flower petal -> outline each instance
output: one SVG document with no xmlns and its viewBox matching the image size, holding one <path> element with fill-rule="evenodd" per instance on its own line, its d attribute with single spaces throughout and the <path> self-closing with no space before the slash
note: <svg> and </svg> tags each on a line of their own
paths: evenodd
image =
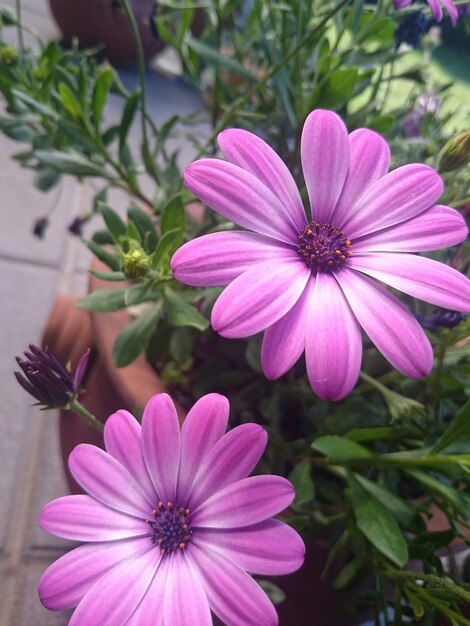
<svg viewBox="0 0 470 626">
<path fill-rule="evenodd" d="M 199 506 L 193 513 L 191 519 L 193 527 L 204 526 L 215 528 L 231 528 L 247 526 L 263 521 L 285 509 L 292 501 L 295 495 L 291 482 L 279 476 L 267 475 L 261 475 L 245 478 L 229 485 L 217 492 Z"/>
<path fill-rule="evenodd" d="M 199 237 L 190 241 L 177 250 L 170 261 L 174 277 L 183 283 L 196 286 L 220 286 L 228 284 L 255 264 L 268 261 L 274 262 L 278 259 L 298 259 L 298 253 L 293 247 L 258 234 L 239 231 L 229 231 L 213 233 Z"/>
<path fill-rule="evenodd" d="M 127 539 L 111 542 L 86 544 L 68 552 L 48 567 L 41 577 L 38 586 L 38 591 L 41 602 L 47 609 L 59 611 L 75 607 L 92 586 L 108 571 L 131 555 L 146 551 L 149 546 L 149 537 L 133 539 Z"/>
<path fill-rule="evenodd" d="M 214 329 L 224 337 L 237 338 L 253 335 L 273 324 L 289 311 L 297 301 L 302 293 L 310 275 L 310 271 L 299 257 L 295 260 L 283 260 L 276 263 L 269 262 L 256 265 L 233 281 L 220 295 L 213 308 L 211 322 Z"/>
<path fill-rule="evenodd" d="M 317 395 L 326 400 L 340 400 L 350 393 L 356 382 L 359 374 L 362 356 L 362 341 L 360 327 L 340 287 L 332 274 L 318 273 L 313 292 L 309 300 L 309 326 L 306 337 L 306 365 L 310 384 Z"/>
<path fill-rule="evenodd" d="M 97 447 L 89 444 L 78 444 L 71 453 L 68 461 L 70 470 L 77 481 L 87 493 L 103 504 L 117 510 L 137 517 L 144 518 L 151 513 L 152 508 L 149 504 L 138 484 L 128 472 L 114 457 Z"/>
<path fill-rule="evenodd" d="M 137 607 L 147 590 L 157 571 L 162 555 L 149 541 L 149 548 L 145 553 L 132 556 L 116 566 L 100 579 L 86 594 L 74 612 L 68 626 L 89 626 L 94 623 L 103 626 L 113 626 L 117 624 L 125 624 Z"/>
<path fill-rule="evenodd" d="M 138 483 L 145 494 L 148 502 L 153 505 L 158 498 L 147 471 L 143 458 L 141 443 L 141 427 L 134 416 L 127 411 L 120 410 L 110 416 L 106 421 L 104 429 L 104 439 L 107 452 L 115 458 L 122 464 Z"/>
<path fill-rule="evenodd" d="M 265 184 L 279 200 L 289 211 L 299 231 L 302 231 L 306 223 L 306 217 L 299 191 L 293 177 L 285 164 L 276 152 L 264 141 L 253 133 L 239 129 L 228 129 L 219 134 L 217 139 L 219 147 L 227 160 L 250 172 Z"/>
<path fill-rule="evenodd" d="M 443 190 L 442 180 L 435 170 L 425 165 L 417 164 L 411 164 L 397 168 L 381 178 L 367 190 L 351 208 L 342 225 L 342 229 L 350 240 L 380 230 L 416 216 L 432 206 L 440 196 Z"/>
<path fill-rule="evenodd" d="M 187 502 L 192 484 L 203 460 L 214 445 L 224 434 L 227 427 L 230 407 L 226 396 L 214 393 L 203 396 L 197 401 L 191 409 L 185 419 L 181 431 L 181 461 L 179 474 L 177 499 L 179 503 Z"/>
<path fill-rule="evenodd" d="M 165 558 L 160 561 L 157 571 L 150 584 L 145 594 L 133 614 L 126 623 L 126 626 L 164 626 L 163 605 L 167 578 L 171 573 L 171 559 Z"/>
<path fill-rule="evenodd" d="M 212 620 L 208 601 L 200 574 L 184 553 L 177 552 L 171 555 L 171 575 L 167 576 L 163 608 L 165 624 L 179 626 L 212 626 Z"/>
<path fill-rule="evenodd" d="M 394 296 L 371 279 L 351 269 L 342 269 L 336 277 L 356 317 L 363 328 L 378 349 L 391 364 L 406 376 L 413 378 L 418 378 L 426 375 L 430 372 L 433 362 L 433 354 L 431 346 L 424 332 L 418 322 L 402 303 Z"/>
<path fill-rule="evenodd" d="M 231 430 L 216 442 L 208 453 L 201 461 L 199 469 L 195 476 L 187 506 L 193 511 L 202 502 L 221 489 L 234 482 L 247 477 L 259 461 L 267 445 L 267 433 L 262 427 L 256 424 L 243 424 Z"/>
<path fill-rule="evenodd" d="M 347 175 L 349 164 L 349 152 L 348 133 L 346 127 L 340 117 L 331 111 L 318 109 L 309 114 L 305 122 L 302 133 L 301 144 L 301 157 L 303 171 L 312 210 L 312 219 L 322 223 L 330 223 L 337 202 L 341 194 Z"/>
<path fill-rule="evenodd" d="M 289 211 L 263 183 L 251 173 L 231 163 L 215 159 L 202 159 L 189 165 L 186 169 L 184 175 L 184 181 L 187 187 L 201 200 L 215 211 L 224 217 L 243 227 L 288 243 L 296 243 L 299 230 Z"/>
<path fill-rule="evenodd" d="M 204 579 L 204 586 L 212 610 L 226 624 L 233 626 L 278 626 L 278 617 L 273 605 L 265 593 L 250 576 L 237 565 L 216 551 L 211 551 L 206 548 L 202 549 L 194 543 L 191 547 L 190 558 Z"/>
<path fill-rule="evenodd" d="M 140 519 L 114 510 L 98 502 L 88 495 L 73 495 L 59 498 L 50 502 L 43 508 L 39 520 L 40 527 L 47 532 L 68 539 L 79 541 L 107 541 L 130 538 L 150 534 L 144 519 Z"/>
<path fill-rule="evenodd" d="M 333 217 L 334 224 L 341 229 L 343 222 L 347 217 L 352 207 L 369 186 L 387 174 L 390 163 L 390 152 L 387 142 L 377 133 L 368 129 L 362 128 L 354 131 L 349 135 L 350 164 L 347 176 L 342 192 L 335 209 Z"/>
<path fill-rule="evenodd" d="M 455 311 L 470 312 L 470 280 L 461 273 L 445 264 L 428 258 L 410 254 L 384 253 L 366 253 L 354 256 L 351 260 L 350 267 L 365 273 L 407 294 L 435 305 Z"/>
<path fill-rule="evenodd" d="M 261 361 L 264 373 L 268 379 L 276 379 L 288 371 L 297 361 L 305 349 L 305 340 L 307 325 L 308 305 L 309 295 L 313 290 L 315 278 L 312 273 L 302 294 L 290 311 L 274 324 L 265 330 L 261 350 Z"/>
<path fill-rule="evenodd" d="M 455 5 L 453 1 L 449 0 L 441 0 L 442 3 L 447 10 L 450 18 L 454 27 L 456 26 L 459 14 L 457 6 Z M 435 3 L 435 0 L 429 0 L 431 5 L 431 2 Z"/>
<path fill-rule="evenodd" d="M 242 528 L 225 529 L 198 528 L 197 535 L 194 540 L 204 551 L 207 547 L 222 554 L 243 569 L 254 574 L 267 575 L 281 575 L 293 572 L 300 568 L 304 560 L 305 554 L 305 546 L 299 534 L 292 528 L 284 523 L 274 519 L 269 519 L 255 525 Z"/>
<path fill-rule="evenodd" d="M 415 217 L 385 229 L 371 233 L 354 242 L 353 250 L 354 254 L 360 251 L 411 252 L 430 251 L 458 244 L 466 238 L 468 231 L 464 218 L 455 210 L 443 205 L 437 205 Z"/>
<path fill-rule="evenodd" d="M 438 0 L 427 0 L 429 5 L 430 6 L 433 17 L 437 22 L 441 21 L 443 17 L 443 13 L 440 4 Z"/>
<path fill-rule="evenodd" d="M 153 484 L 160 500 L 171 501 L 175 500 L 180 459 L 180 431 L 178 418 L 174 404 L 169 395 L 162 393 L 154 396 L 150 399 L 145 408 L 142 421 L 142 446 L 144 461 Z"/>
</svg>

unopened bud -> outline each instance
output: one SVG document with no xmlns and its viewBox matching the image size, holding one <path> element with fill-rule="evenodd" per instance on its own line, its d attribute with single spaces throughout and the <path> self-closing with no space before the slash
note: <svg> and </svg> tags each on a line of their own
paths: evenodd
<svg viewBox="0 0 470 626">
<path fill-rule="evenodd" d="M 470 131 L 465 131 L 454 136 L 447 142 L 441 151 L 438 160 L 438 170 L 440 173 L 454 171 L 464 166 L 470 162 Z"/>
<path fill-rule="evenodd" d="M 121 268 L 123 272 L 128 279 L 134 279 L 143 277 L 148 273 L 150 266 L 150 260 L 147 254 L 142 248 L 138 248 L 131 246 L 130 250 L 122 255 Z"/>
<path fill-rule="evenodd" d="M 0 47 L 0 62 L 8 66 L 13 66 L 17 64 L 18 58 L 18 52 L 13 46 L 9 45 L 4 45 Z"/>
</svg>

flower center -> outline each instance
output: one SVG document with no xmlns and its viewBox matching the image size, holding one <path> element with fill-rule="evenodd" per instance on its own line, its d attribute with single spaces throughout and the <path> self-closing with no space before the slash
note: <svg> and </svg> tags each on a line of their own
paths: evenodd
<svg viewBox="0 0 470 626">
<path fill-rule="evenodd" d="M 318 271 L 327 272 L 338 268 L 342 266 L 351 254 L 350 248 L 351 243 L 338 228 L 328 223 L 322 224 L 312 221 L 304 229 L 298 236 L 299 238 L 298 253 L 307 266 L 313 270 Z"/>
<path fill-rule="evenodd" d="M 159 546 L 162 554 L 174 552 L 179 549 L 184 549 L 191 539 L 192 531 L 190 527 L 189 509 L 180 506 L 171 502 L 164 503 L 160 501 L 157 506 L 152 512 L 153 519 L 146 521 L 151 529 L 151 536 L 153 543 Z"/>
</svg>

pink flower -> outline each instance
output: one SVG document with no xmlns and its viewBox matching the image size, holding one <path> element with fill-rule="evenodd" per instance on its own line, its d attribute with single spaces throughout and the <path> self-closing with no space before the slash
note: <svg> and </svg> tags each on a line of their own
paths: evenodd
<svg viewBox="0 0 470 626">
<path fill-rule="evenodd" d="M 443 15 L 441 4 L 447 9 L 454 27 L 457 21 L 459 13 L 457 8 L 452 0 L 427 0 L 429 6 L 431 10 L 433 17 L 438 22 L 442 21 Z M 400 9 L 410 5 L 412 2 L 412 0 L 393 0 L 395 8 Z"/>
<path fill-rule="evenodd" d="M 335 400 L 345 397 L 356 383 L 362 358 L 361 326 L 390 363 L 407 376 L 417 378 L 428 374 L 434 361 L 431 346 L 418 322 L 402 303 L 379 283 L 385 283 L 411 296 L 451 310 L 470 312 L 470 281 L 455 270 L 434 260 L 409 254 L 456 244 L 464 239 L 468 231 L 462 217 L 451 208 L 434 204 L 442 193 L 443 181 L 431 167 L 419 164 L 404 165 L 389 173 L 389 149 L 384 139 L 368 129 L 359 129 L 348 135 L 345 125 L 335 113 L 318 109 L 308 116 L 303 131 L 301 145 L 302 165 L 312 211 L 312 221 L 307 217 L 294 180 L 279 156 L 260 138 L 243 130 L 227 130 L 219 135 L 219 146 L 228 160 L 203 159 L 188 166 L 184 180 L 191 191 L 219 214 L 253 232 L 237 231 L 212 233 L 189 242 L 176 252 L 171 262 L 175 278 L 187 284 L 202 286 L 228 285 L 213 306 L 212 327 L 224 337 L 241 338 L 265 330 L 261 354 L 263 370 L 268 378 L 275 379 L 290 369 L 305 350 L 307 371 L 312 387 L 320 397 Z"/>
<path fill-rule="evenodd" d="M 290 504 L 294 495 L 292 485 L 282 477 L 265 475 L 246 478 L 259 461 L 267 442 L 266 431 L 256 424 L 243 424 L 226 433 L 229 409 L 228 399 L 217 394 L 203 396 L 189 412 L 180 431 L 176 410 L 168 394 L 158 394 L 146 405 L 141 427 L 131 414 L 122 410 L 110 416 L 105 425 L 104 435 L 107 452 L 87 444 L 78 445 L 69 457 L 69 466 L 75 478 L 89 495 L 76 495 L 59 498 L 46 505 L 40 516 L 40 526 L 51 534 L 86 543 L 62 557 L 48 568 L 39 582 L 40 600 L 48 608 L 56 611 L 76 607 L 70 625 L 107 624 L 111 626 L 202 626 L 212 624 L 211 610 L 227 624 L 250 626 L 275 625 L 278 621 L 276 611 L 267 596 L 246 572 L 265 575 L 289 573 L 299 568 L 304 560 L 304 545 L 298 534 L 286 524 L 271 518 Z"/>
</svg>

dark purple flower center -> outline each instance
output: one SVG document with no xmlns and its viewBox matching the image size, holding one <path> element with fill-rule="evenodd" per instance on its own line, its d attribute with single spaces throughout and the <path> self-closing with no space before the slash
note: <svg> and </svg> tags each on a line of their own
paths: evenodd
<svg viewBox="0 0 470 626">
<path fill-rule="evenodd" d="M 299 240 L 298 251 L 299 255 L 308 267 L 316 271 L 328 272 L 341 267 L 351 255 L 351 243 L 338 228 L 328 223 L 324 224 L 312 221 L 304 229 L 299 235 Z"/>
<path fill-rule="evenodd" d="M 192 531 L 190 526 L 189 509 L 168 501 L 166 505 L 160 501 L 157 506 L 152 512 L 153 519 L 147 521 L 151 529 L 151 536 L 153 543 L 157 545 L 163 554 L 170 553 L 180 549 L 184 549 L 191 539 Z"/>
</svg>

